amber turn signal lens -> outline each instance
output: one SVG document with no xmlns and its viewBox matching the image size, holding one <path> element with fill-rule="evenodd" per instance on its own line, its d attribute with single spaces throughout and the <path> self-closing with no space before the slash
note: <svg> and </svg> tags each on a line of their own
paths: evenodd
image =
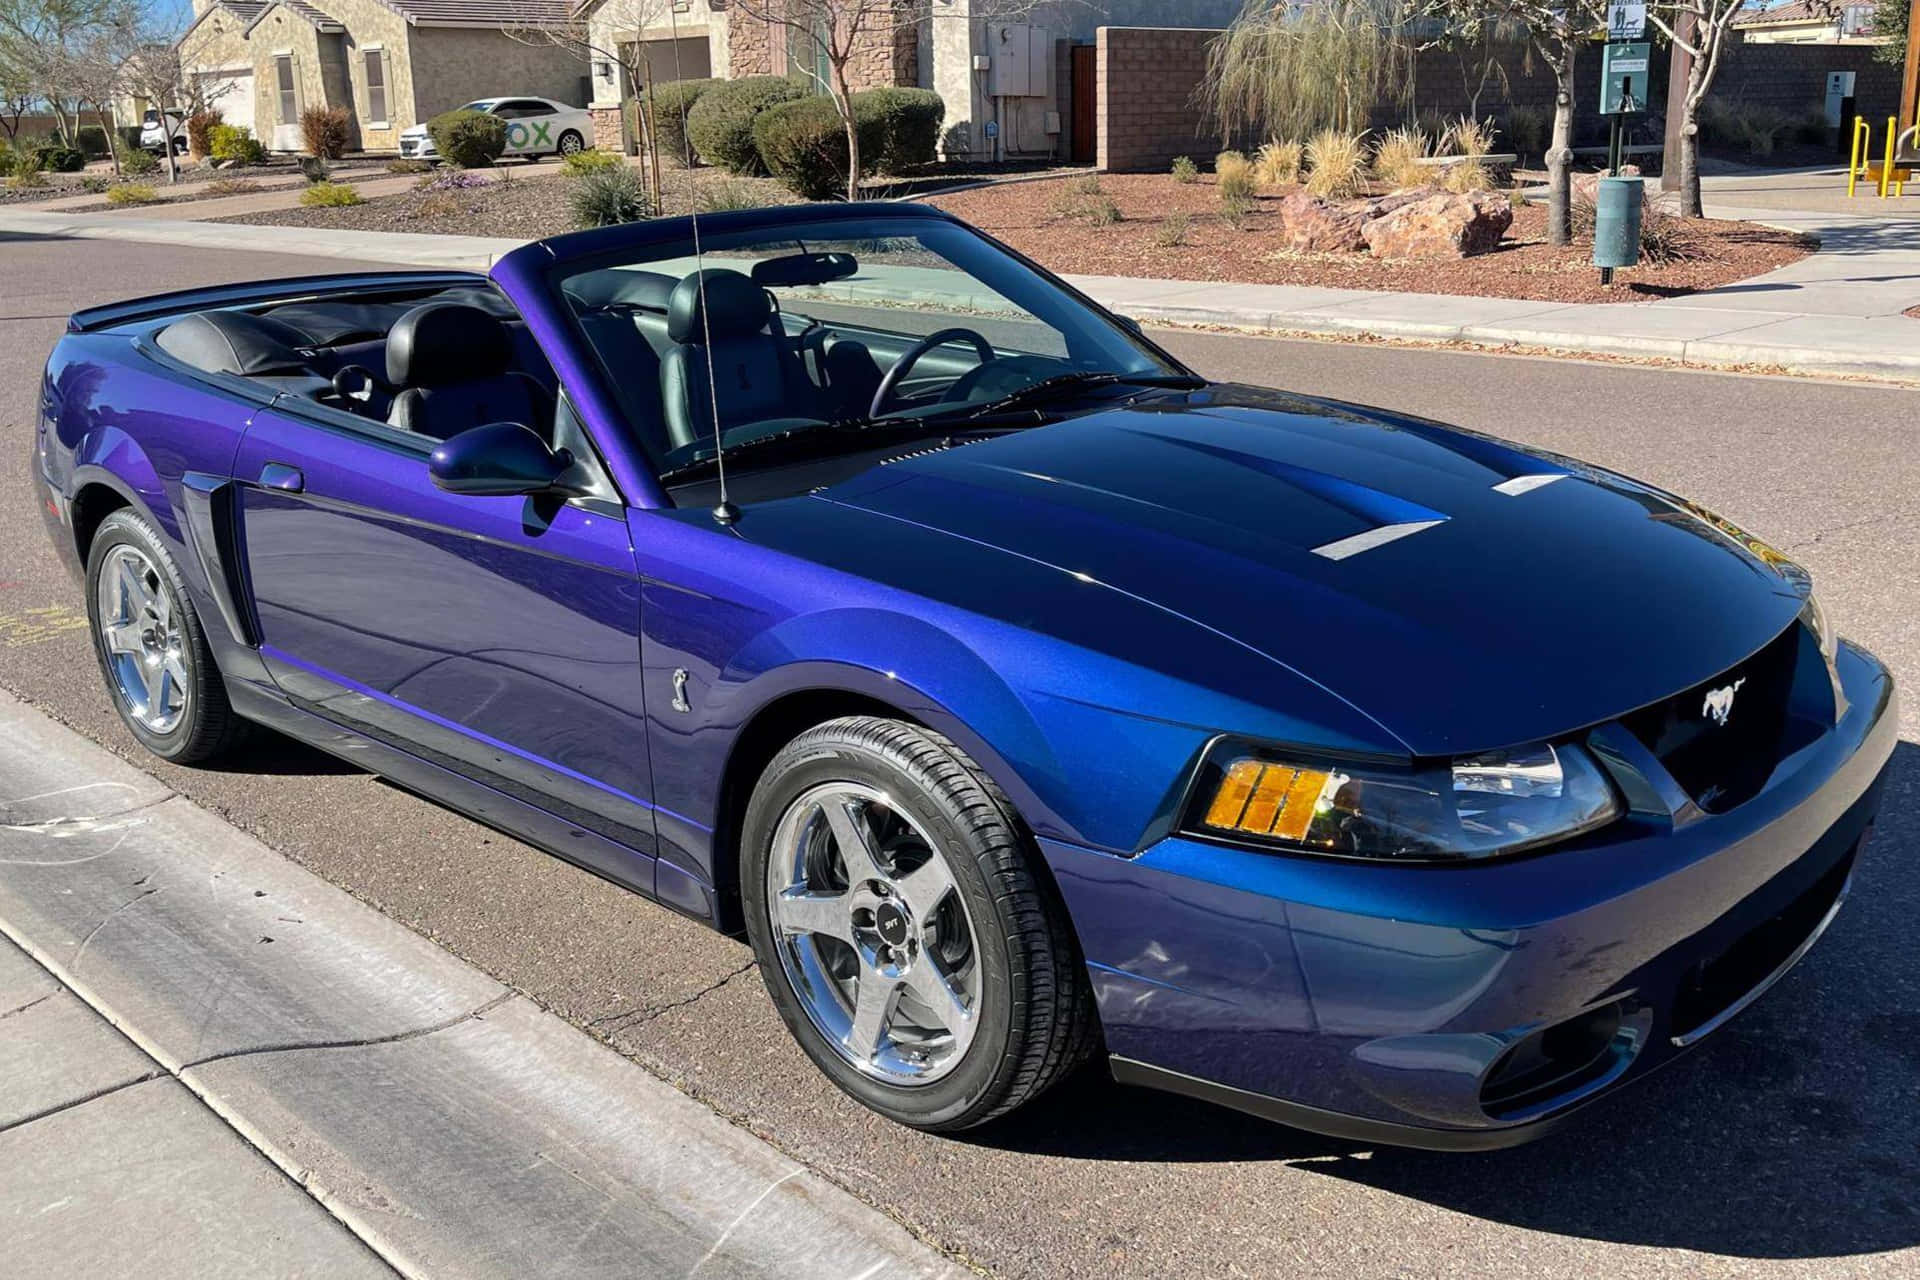
<svg viewBox="0 0 1920 1280">
<path fill-rule="evenodd" d="M 1206 816 L 1205 825 L 1217 829 L 1299 841 L 1306 836 L 1319 801 L 1331 777 L 1322 771 L 1244 758 L 1233 762 L 1225 771 Z"/>
</svg>

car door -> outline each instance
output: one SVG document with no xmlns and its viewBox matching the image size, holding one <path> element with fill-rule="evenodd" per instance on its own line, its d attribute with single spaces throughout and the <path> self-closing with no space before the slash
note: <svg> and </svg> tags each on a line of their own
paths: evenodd
<svg viewBox="0 0 1920 1280">
<path fill-rule="evenodd" d="M 453 495 L 435 488 L 427 469 L 430 439 L 303 401 L 284 398 L 254 416 L 236 458 L 245 562 L 267 668 L 284 693 L 300 707 L 457 772 L 634 851 L 631 865 L 604 865 L 590 848 L 578 859 L 650 893 L 655 835 L 639 665 L 639 588 L 623 507 L 605 500 Z"/>
<path fill-rule="evenodd" d="M 550 104 L 535 99 L 516 99 L 503 102 L 492 112 L 507 121 L 507 154 L 540 154 L 557 149 L 553 126 L 555 112 Z"/>
</svg>

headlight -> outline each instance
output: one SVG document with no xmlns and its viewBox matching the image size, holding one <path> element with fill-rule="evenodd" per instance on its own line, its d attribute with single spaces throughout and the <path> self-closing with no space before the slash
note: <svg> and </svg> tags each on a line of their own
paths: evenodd
<svg viewBox="0 0 1920 1280">
<path fill-rule="evenodd" d="M 1335 856 L 1444 861 L 1488 858 L 1562 840 L 1614 820 L 1624 811 L 1621 801 L 1591 757 L 1578 745 L 1541 743 L 1517 750 L 1459 759 L 1449 764 L 1406 771 L 1283 757 L 1254 749 L 1231 748 L 1213 753 L 1205 764 L 1186 828 L 1197 834 Z"/>
</svg>

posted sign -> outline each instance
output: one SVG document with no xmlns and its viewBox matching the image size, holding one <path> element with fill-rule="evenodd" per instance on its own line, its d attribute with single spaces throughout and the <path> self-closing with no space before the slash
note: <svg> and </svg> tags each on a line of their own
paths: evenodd
<svg viewBox="0 0 1920 1280">
<path fill-rule="evenodd" d="M 1607 115 L 1644 112 L 1647 106 L 1650 74 L 1650 45 L 1645 42 L 1611 43 L 1604 46 L 1602 72 L 1601 113 Z"/>
<path fill-rule="evenodd" d="M 1647 7 L 1644 0 L 1608 0 L 1607 38 L 1609 42 L 1629 42 L 1641 40 L 1645 32 Z"/>
</svg>

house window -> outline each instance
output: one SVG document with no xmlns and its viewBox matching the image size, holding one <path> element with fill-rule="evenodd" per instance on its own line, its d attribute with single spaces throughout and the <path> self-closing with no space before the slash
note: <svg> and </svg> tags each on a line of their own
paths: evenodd
<svg viewBox="0 0 1920 1280">
<path fill-rule="evenodd" d="M 365 74 L 368 118 L 375 127 L 383 124 L 388 120 L 387 91 L 385 81 L 383 49 L 371 48 L 365 51 Z"/>
<path fill-rule="evenodd" d="M 278 123 L 286 125 L 298 124 L 298 115 L 292 55 L 277 55 L 275 59 L 276 79 L 278 95 Z"/>
</svg>

